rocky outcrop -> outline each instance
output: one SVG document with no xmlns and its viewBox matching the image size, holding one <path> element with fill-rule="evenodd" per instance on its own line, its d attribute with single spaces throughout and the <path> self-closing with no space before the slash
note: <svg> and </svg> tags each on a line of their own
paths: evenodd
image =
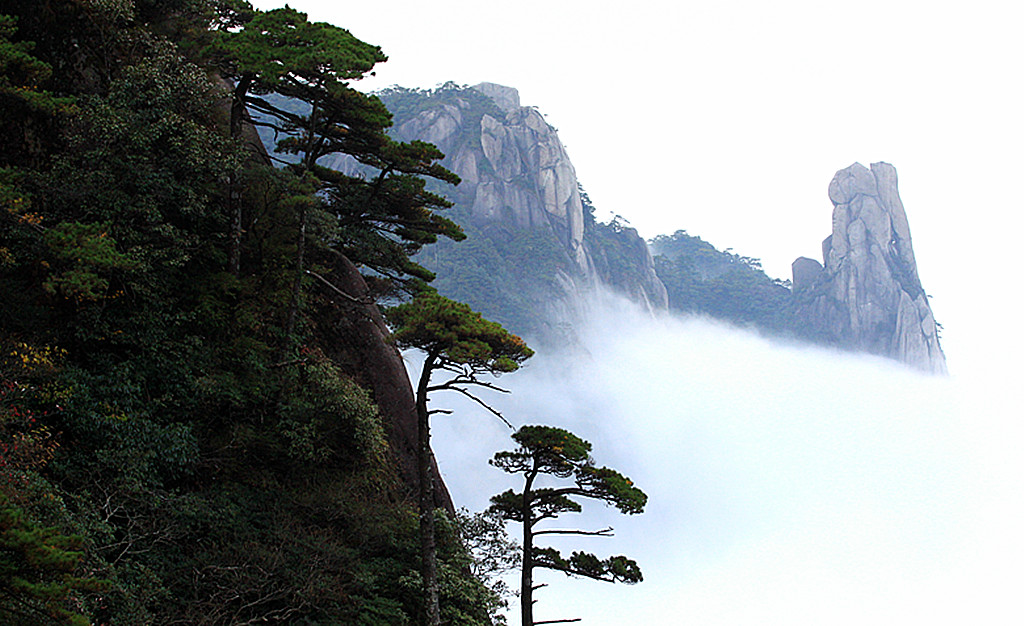
<svg viewBox="0 0 1024 626">
<path fill-rule="evenodd" d="M 597 275 L 603 283 L 608 285 L 649 310 L 663 310 L 668 308 L 668 291 L 656 273 L 654 262 L 649 246 L 634 228 L 620 225 L 616 220 L 608 224 L 595 224 L 588 231 L 584 243 Z"/>
<path fill-rule="evenodd" d="M 799 257 L 792 263 L 792 288 L 794 293 L 800 293 L 814 286 L 823 276 L 823 267 L 821 263 L 813 259 L 805 257 Z"/>
<path fill-rule="evenodd" d="M 829 196 L 834 206 L 832 234 L 823 243 L 823 265 L 802 256 L 793 263 L 793 290 L 797 303 L 797 316 L 804 321 L 812 339 L 840 347 L 883 355 L 929 372 L 946 373 L 946 362 L 939 343 L 937 327 L 918 273 L 906 214 L 898 193 L 896 169 L 888 163 L 873 163 L 869 169 L 857 163 L 835 174 L 829 188 Z"/>
<path fill-rule="evenodd" d="M 332 323 L 333 335 L 330 342 L 333 357 L 350 371 L 358 375 L 358 382 L 371 391 L 385 423 L 391 455 L 400 475 L 412 495 L 419 492 L 418 456 L 418 423 L 413 390 L 402 356 L 390 340 L 390 333 L 363 277 L 355 266 L 345 256 L 339 256 L 336 268 L 335 285 L 351 299 L 340 299 L 334 303 L 341 314 Z M 454 514 L 455 510 L 452 500 L 434 459 L 432 459 L 435 505 Z"/>
<path fill-rule="evenodd" d="M 435 144 L 447 155 L 444 164 L 462 179 L 456 194 L 460 201 L 470 206 L 473 219 L 486 221 L 505 220 L 522 227 L 551 227 L 577 266 L 585 272 L 590 265 L 583 246 L 583 211 L 574 168 L 556 132 L 535 108 L 520 106 L 516 89 L 484 82 L 473 89 L 489 98 L 495 107 L 481 115 L 464 115 L 473 105 L 469 99 L 459 99 L 430 108 L 396 124 L 395 136 L 403 140 L 419 139 Z"/>
<path fill-rule="evenodd" d="M 478 224 L 501 222 L 520 228 L 551 230 L 576 270 L 558 278 L 566 295 L 579 293 L 611 275 L 595 266 L 594 253 L 600 254 L 598 242 L 589 241 L 585 226 L 585 212 L 574 167 L 555 130 L 536 108 L 521 106 L 518 92 L 513 88 L 491 83 L 482 83 L 471 88 L 448 85 L 423 97 L 421 106 L 410 111 L 397 108 L 394 136 L 404 141 L 420 139 L 437 145 L 446 156 L 442 163 L 463 180 L 454 191 L 444 191 L 460 207 L 468 209 L 471 220 Z M 618 235 L 628 244 L 619 247 L 630 250 L 630 264 L 638 273 L 629 276 L 619 275 L 609 285 L 652 308 L 665 308 L 668 302 L 664 287 L 654 272 L 653 260 L 642 238 L 631 229 Z"/>
</svg>

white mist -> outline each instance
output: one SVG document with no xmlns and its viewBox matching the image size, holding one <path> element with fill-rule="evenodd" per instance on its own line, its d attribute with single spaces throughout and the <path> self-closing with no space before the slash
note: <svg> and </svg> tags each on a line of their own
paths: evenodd
<svg viewBox="0 0 1024 626">
<path fill-rule="evenodd" d="M 709 626 L 747 624 L 1019 624 L 1024 618 L 1017 598 L 1024 582 L 1021 462 L 1016 457 L 1022 430 L 986 391 L 983 399 L 961 380 L 920 375 L 888 361 L 787 344 L 700 319 L 651 318 L 626 303 L 606 297 L 581 332 L 586 351 L 536 355 L 523 370 L 499 380 L 512 394 L 487 396 L 517 426 L 536 422 L 564 427 L 593 443 L 596 463 L 617 468 L 648 493 L 651 501 L 644 515 L 624 517 L 598 503 L 584 503 L 583 515 L 565 516 L 556 526 L 595 529 L 610 525 L 616 528 L 615 538 L 572 538 L 559 547 L 635 557 L 646 578 L 637 586 L 611 585 L 541 571 L 535 614 L 538 620 L 582 618 L 585 626 L 632 624 Z M 456 503 L 477 511 L 486 507 L 489 496 L 519 484 L 486 463 L 495 451 L 511 448 L 510 431 L 493 417 L 456 397 L 437 396 L 431 405 L 456 408 L 455 415 L 434 418 L 435 452 Z M 518 624 L 517 607 L 512 606 L 509 622 Z"/>
</svg>

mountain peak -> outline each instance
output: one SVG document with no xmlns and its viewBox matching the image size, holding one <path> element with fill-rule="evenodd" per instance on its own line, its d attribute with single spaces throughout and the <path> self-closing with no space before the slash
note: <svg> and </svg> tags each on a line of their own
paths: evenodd
<svg viewBox="0 0 1024 626">
<path fill-rule="evenodd" d="M 824 268 L 818 273 L 805 258 L 794 263 L 794 285 L 804 298 L 803 311 L 823 340 L 845 347 L 887 356 L 924 370 L 939 373 L 946 372 L 945 358 L 940 347 L 936 324 L 925 292 L 921 284 L 913 251 L 908 220 L 899 194 L 896 169 L 888 163 L 878 162 L 867 168 L 857 162 L 836 173 L 828 188 L 829 197 L 833 204 L 832 233 L 823 243 Z"/>
<path fill-rule="evenodd" d="M 488 82 L 482 82 L 472 87 L 487 96 L 500 108 L 506 113 L 513 111 L 521 107 L 518 90 L 515 88 Z"/>
</svg>

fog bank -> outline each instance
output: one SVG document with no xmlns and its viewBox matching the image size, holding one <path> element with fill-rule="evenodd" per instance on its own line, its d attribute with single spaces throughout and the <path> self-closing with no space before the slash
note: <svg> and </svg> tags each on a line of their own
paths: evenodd
<svg viewBox="0 0 1024 626">
<path fill-rule="evenodd" d="M 889 361 L 782 343 L 702 319 L 651 318 L 628 304 L 607 297 L 580 331 L 585 349 L 536 356 L 520 371 L 499 380 L 512 394 L 487 396 L 516 425 L 539 423 L 565 427 L 593 443 L 596 462 L 619 469 L 650 495 L 646 513 L 626 518 L 598 503 L 585 503 L 583 515 L 564 516 L 555 527 L 616 528 L 614 539 L 574 537 L 563 548 L 631 556 L 641 564 L 646 580 L 637 586 L 609 585 L 541 571 L 535 614 L 540 620 L 582 617 L 586 626 L 630 623 L 675 625 L 795 624 L 1022 623 L 1017 600 L 1021 586 L 1021 464 L 1016 458 L 1022 431 L 991 390 L 974 380 L 923 376 Z M 476 511 L 485 508 L 490 496 L 520 483 L 486 464 L 493 452 L 511 447 L 510 431 L 495 418 L 453 396 L 437 396 L 431 406 L 456 408 L 455 415 L 434 417 L 435 452 L 455 502 Z M 517 625 L 517 608 L 513 605 L 509 622 Z"/>
</svg>

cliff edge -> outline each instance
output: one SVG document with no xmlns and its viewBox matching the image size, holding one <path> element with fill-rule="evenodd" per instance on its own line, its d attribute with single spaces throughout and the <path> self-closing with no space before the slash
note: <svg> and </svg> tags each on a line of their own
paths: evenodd
<svg viewBox="0 0 1024 626">
<path fill-rule="evenodd" d="M 898 190 L 896 169 L 888 163 L 872 163 L 869 170 L 857 162 L 836 173 L 829 186 L 829 197 L 833 204 L 832 233 L 822 244 L 823 264 L 803 256 L 793 263 L 793 289 L 797 304 L 797 316 L 806 322 L 809 338 L 826 344 L 886 356 L 931 373 L 947 373 L 946 360 L 939 343 L 938 328 L 920 280 L 912 246 L 909 224 Z"/>
</svg>

